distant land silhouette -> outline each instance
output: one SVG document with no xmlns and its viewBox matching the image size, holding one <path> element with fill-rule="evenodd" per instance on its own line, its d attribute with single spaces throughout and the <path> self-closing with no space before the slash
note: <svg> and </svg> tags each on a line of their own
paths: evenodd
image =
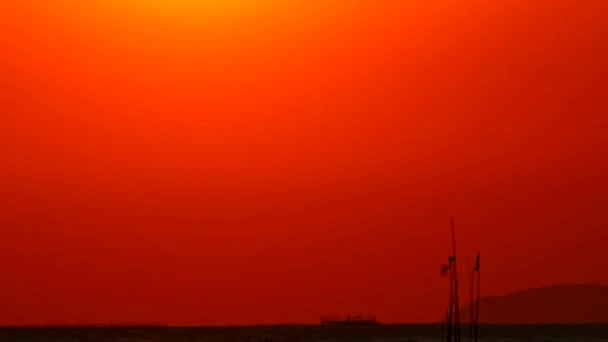
<svg viewBox="0 0 608 342">
<path fill-rule="evenodd" d="M 596 284 L 577 284 L 573 285 L 560 285 L 530 289 L 511 293 L 503 296 L 484 297 L 480 298 L 480 323 L 489 324 L 508 324 L 512 323 L 533 324 L 592 323 L 608 323 L 608 286 Z M 461 309 L 461 321 L 468 324 L 470 308 L 468 305 Z"/>
</svg>

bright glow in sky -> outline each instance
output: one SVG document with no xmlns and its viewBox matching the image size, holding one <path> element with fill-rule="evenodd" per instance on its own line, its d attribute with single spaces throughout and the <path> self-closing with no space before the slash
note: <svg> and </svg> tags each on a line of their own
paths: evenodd
<svg viewBox="0 0 608 342">
<path fill-rule="evenodd" d="M 151 14 L 155 16 L 182 16 L 219 15 L 223 16 L 227 19 L 232 16 L 241 15 L 248 13 L 253 15 L 264 8 L 268 9 L 273 8 L 272 1 L 240 0 L 225 0 L 221 1 L 209 0 L 178 0 L 174 1 L 166 0 L 136 0 L 134 1 L 110 1 L 104 5 L 113 7 L 118 10 L 137 13 Z"/>
</svg>

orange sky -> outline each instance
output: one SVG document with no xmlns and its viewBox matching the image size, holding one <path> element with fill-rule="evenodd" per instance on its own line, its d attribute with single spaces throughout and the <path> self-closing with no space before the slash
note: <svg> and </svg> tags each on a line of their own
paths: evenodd
<svg viewBox="0 0 608 342">
<path fill-rule="evenodd" d="M 449 217 L 456 216 L 463 274 L 467 258 L 480 249 L 484 259 L 484 293 L 497 294 L 538 285 L 594 281 L 607 283 L 608 195 L 608 1 L 600 0 L 575 1 L 447 0 L 437 1 L 205 0 L 7 0 L 0 5 L 0 324 L 89 323 L 158 321 L 173 324 L 315 323 L 321 314 L 374 313 L 384 321 L 434 321 L 443 316 L 447 287 L 438 269 L 449 253 Z"/>
</svg>

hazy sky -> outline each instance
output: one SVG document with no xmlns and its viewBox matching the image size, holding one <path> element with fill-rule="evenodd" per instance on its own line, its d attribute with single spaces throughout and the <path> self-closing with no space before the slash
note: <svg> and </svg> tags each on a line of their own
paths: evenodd
<svg viewBox="0 0 608 342">
<path fill-rule="evenodd" d="M 608 231 L 608 1 L 602 0 L 465 0 L 395 1 L 153 0 L 10 0 L 0 3 L 0 324 L 137 322 L 155 321 L 173 324 L 315 323 L 321 314 L 370 313 L 386 321 L 437 321 L 445 312 L 447 285 L 438 270 L 450 252 L 449 218 L 456 217 L 462 275 L 466 275 L 467 258 L 482 251 L 485 294 L 499 294 L 533 286 L 597 281 L 607 283 Z"/>
</svg>

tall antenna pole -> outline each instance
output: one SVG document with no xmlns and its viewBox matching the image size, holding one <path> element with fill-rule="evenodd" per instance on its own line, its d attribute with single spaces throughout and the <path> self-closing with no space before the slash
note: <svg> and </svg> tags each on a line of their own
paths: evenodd
<svg viewBox="0 0 608 342">
<path fill-rule="evenodd" d="M 455 299 L 456 300 L 452 301 L 458 303 L 458 290 L 457 283 L 458 285 L 457 268 L 456 248 L 455 227 L 454 220 L 452 217 L 451 222 L 452 244 L 452 253 L 453 261 L 454 283 L 455 283 L 454 294 Z M 460 342 L 460 332 L 459 311 L 459 307 L 455 307 L 456 312 L 457 324 L 456 330 L 457 334 L 456 338 L 458 342 Z"/>
<path fill-rule="evenodd" d="M 455 334 L 455 341 L 460 342 L 461 336 L 460 314 L 459 308 L 460 304 L 459 303 L 459 299 L 457 295 L 458 291 L 459 283 L 457 280 L 455 283 L 455 292 L 456 294 L 454 302 L 455 304 Z"/>
<path fill-rule="evenodd" d="M 470 263 L 469 265 L 469 269 L 470 277 L 470 283 L 469 281 L 470 288 L 470 292 L 469 315 L 469 341 L 473 341 L 474 321 L 475 318 L 474 305 L 475 304 L 474 299 L 475 276 L 474 270 L 470 268 Z"/>
<path fill-rule="evenodd" d="M 475 324 L 475 328 L 474 332 L 475 338 L 475 342 L 477 342 L 478 338 L 479 313 L 480 299 L 480 253 L 478 253 L 476 259 L 476 264 L 474 270 L 477 274 L 477 300 L 476 305 Z"/>
<path fill-rule="evenodd" d="M 454 259 L 451 255 L 448 259 L 448 264 L 449 270 L 448 268 L 449 280 L 449 302 L 447 320 L 447 342 L 452 342 L 452 327 L 453 317 L 454 295 L 454 278 L 453 265 Z"/>
</svg>

